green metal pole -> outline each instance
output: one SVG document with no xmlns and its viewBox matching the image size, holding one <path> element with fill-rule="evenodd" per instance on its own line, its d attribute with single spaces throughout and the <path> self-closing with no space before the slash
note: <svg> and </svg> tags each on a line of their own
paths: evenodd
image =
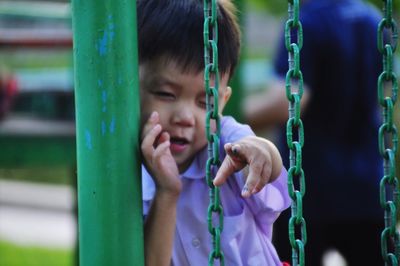
<svg viewBox="0 0 400 266">
<path fill-rule="evenodd" d="M 139 147 L 139 121 L 140 117 L 139 98 L 136 17 L 136 0 L 73 0 L 74 59 L 77 136 L 78 182 L 78 201 L 80 261 L 81 266 L 99 266 L 144 265 Z"/>
</svg>

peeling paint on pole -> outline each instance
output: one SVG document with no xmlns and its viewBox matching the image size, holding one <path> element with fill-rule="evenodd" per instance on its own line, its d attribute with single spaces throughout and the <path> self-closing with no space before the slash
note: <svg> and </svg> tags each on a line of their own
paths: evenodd
<svg viewBox="0 0 400 266">
<path fill-rule="evenodd" d="M 96 0 L 72 0 L 73 10 L 75 91 L 77 132 L 78 186 L 80 266 L 144 265 L 141 188 L 140 179 L 139 133 L 140 116 L 139 99 L 136 18 L 136 0 L 105 0 L 100 3 Z"/>
</svg>

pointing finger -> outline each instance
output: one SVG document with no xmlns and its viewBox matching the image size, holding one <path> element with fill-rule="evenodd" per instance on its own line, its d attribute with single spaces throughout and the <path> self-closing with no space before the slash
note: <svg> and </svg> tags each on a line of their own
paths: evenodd
<svg viewBox="0 0 400 266">
<path fill-rule="evenodd" d="M 226 181 L 230 175 L 231 175 L 236 171 L 232 160 L 229 156 L 226 156 L 223 161 L 217 173 L 213 182 L 215 186 L 219 186 L 226 182 Z"/>
<path fill-rule="evenodd" d="M 218 171 L 214 180 L 214 185 L 219 186 L 226 182 L 227 178 L 233 174 L 235 172 L 243 168 L 246 164 L 246 162 L 242 160 L 239 156 L 240 146 L 236 144 L 227 143 L 223 146 L 228 156 L 225 157 Z"/>
</svg>

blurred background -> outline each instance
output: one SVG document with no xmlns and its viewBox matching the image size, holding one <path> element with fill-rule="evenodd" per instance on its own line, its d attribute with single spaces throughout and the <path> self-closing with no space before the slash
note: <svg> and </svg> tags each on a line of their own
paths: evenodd
<svg viewBox="0 0 400 266">
<path fill-rule="evenodd" d="M 74 265 L 76 239 L 75 192 L 75 158 L 72 50 L 72 41 L 70 3 L 66 1 L 0 1 L 0 91 L 1 95 L 0 128 L 0 265 Z"/>
<path fill-rule="evenodd" d="M 0 89 L 2 106 L 0 114 L 0 266 L 57 265 L 55 266 L 77 265 L 76 178 L 75 142 L 71 10 L 69 1 L 0 0 Z M 233 87 L 240 87 L 245 95 L 267 89 L 265 85 L 272 76 L 272 62 L 279 38 L 283 32 L 283 22 L 287 17 L 287 2 L 280 0 L 243 0 L 238 2 L 242 20 L 244 47 L 241 64 Z M 228 110 L 237 117 L 241 117 L 241 112 L 237 105 Z M 381 0 L 372 1 L 381 9 Z M 262 132 L 268 135 L 273 137 L 273 132 Z M 240 96 L 235 101 L 240 107 Z"/>
</svg>

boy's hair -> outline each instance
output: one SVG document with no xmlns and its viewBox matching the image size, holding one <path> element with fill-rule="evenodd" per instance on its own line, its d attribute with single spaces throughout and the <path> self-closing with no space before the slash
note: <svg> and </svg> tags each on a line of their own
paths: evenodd
<svg viewBox="0 0 400 266">
<path fill-rule="evenodd" d="M 204 52 L 203 31 L 204 19 L 203 0 L 137 0 L 138 35 L 139 41 L 139 62 L 142 63 L 155 59 L 163 58 L 176 61 L 182 68 L 182 72 L 201 72 L 204 68 Z M 228 0 L 218 0 L 218 65 L 220 74 L 227 73 L 232 76 L 238 60 L 240 47 L 240 31 L 235 13 L 234 5 Z"/>
</svg>

